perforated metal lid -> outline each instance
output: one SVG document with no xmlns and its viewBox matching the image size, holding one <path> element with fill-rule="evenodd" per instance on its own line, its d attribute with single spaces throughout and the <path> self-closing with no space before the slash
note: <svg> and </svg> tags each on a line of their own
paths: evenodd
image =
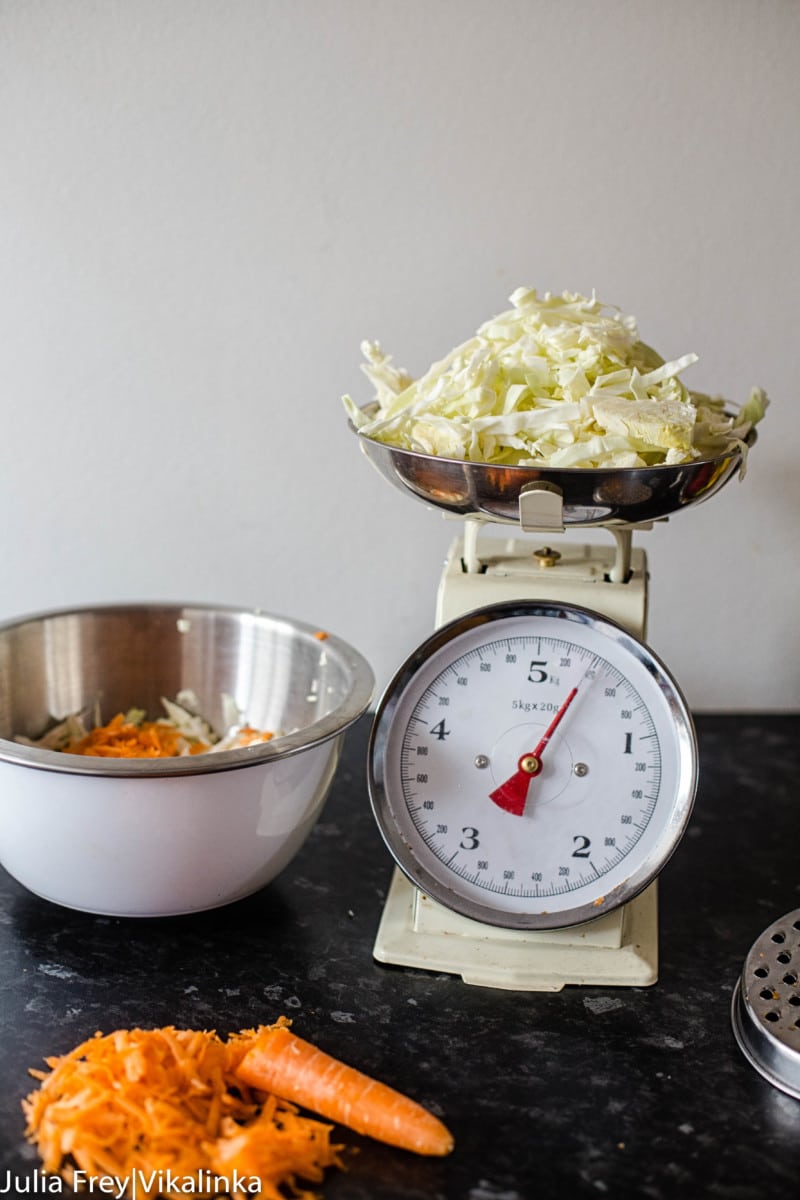
<svg viewBox="0 0 800 1200">
<path fill-rule="evenodd" d="M 746 958 L 741 976 L 734 991 L 732 1006 L 732 1024 L 737 1043 L 750 1062 L 772 1085 L 800 1100 L 800 909 L 796 909 L 773 923 L 755 941 Z"/>
</svg>

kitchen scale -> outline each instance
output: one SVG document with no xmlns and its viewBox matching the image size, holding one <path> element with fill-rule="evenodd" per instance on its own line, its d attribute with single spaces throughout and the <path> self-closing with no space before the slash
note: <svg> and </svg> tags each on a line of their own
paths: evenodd
<svg viewBox="0 0 800 1200">
<path fill-rule="evenodd" d="M 388 482 L 464 524 L 447 555 L 437 594 L 435 629 L 397 671 L 378 704 L 367 759 L 370 797 L 377 824 L 396 865 L 373 950 L 377 961 L 459 975 L 468 984 L 527 991 L 558 990 L 567 985 L 649 986 L 658 971 L 657 877 L 687 828 L 697 786 L 697 744 L 691 715 L 673 676 L 647 645 L 648 574 L 645 554 L 631 544 L 634 533 L 716 493 L 739 468 L 742 454 L 734 447 L 714 460 L 632 469 L 536 469 L 447 460 L 392 447 L 358 435 L 363 452 Z M 604 529 L 611 537 L 606 546 L 554 540 L 574 529 Z M 513 537 L 485 536 L 490 525 L 513 526 Z"/>
</svg>

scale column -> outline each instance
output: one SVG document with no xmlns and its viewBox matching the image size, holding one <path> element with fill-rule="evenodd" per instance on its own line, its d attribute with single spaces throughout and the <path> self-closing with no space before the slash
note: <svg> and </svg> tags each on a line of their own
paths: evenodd
<svg viewBox="0 0 800 1200">
<path fill-rule="evenodd" d="M 478 537 L 485 523 L 470 519 L 465 524 L 464 536 L 454 540 L 447 555 L 436 598 L 435 624 L 437 628 L 475 609 L 499 603 L 533 599 L 573 604 L 590 609 L 616 621 L 636 637 L 645 638 L 648 612 L 648 575 L 646 555 L 641 549 L 631 547 L 631 529 L 613 530 L 618 547 L 573 543 L 568 540 L 535 541 L 528 537 Z"/>
</svg>

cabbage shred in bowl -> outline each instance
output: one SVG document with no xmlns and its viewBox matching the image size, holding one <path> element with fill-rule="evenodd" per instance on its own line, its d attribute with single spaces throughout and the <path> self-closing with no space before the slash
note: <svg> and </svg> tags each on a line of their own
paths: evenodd
<svg viewBox="0 0 800 1200">
<path fill-rule="evenodd" d="M 275 735 L 273 731 L 262 731 L 242 722 L 241 715 L 230 697 L 222 696 L 223 707 L 229 710 L 225 720 L 226 727 L 222 735 L 200 714 L 198 700 L 189 690 L 180 693 L 175 700 L 160 698 L 164 714 L 151 719 L 145 709 L 135 707 L 115 713 L 110 721 L 104 721 L 97 704 L 91 722 L 87 712 L 70 714 L 36 739 L 17 734 L 14 740 L 21 744 L 73 754 L 109 758 L 160 758 L 220 752 L 271 740 Z"/>
</svg>

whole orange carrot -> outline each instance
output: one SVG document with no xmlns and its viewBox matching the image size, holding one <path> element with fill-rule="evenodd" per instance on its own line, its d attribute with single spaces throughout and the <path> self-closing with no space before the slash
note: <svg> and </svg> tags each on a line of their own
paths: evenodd
<svg viewBox="0 0 800 1200">
<path fill-rule="evenodd" d="M 252 1088 L 268 1092 L 363 1134 L 395 1146 L 425 1155 L 447 1155 L 453 1148 L 453 1137 L 441 1121 L 419 1104 L 384 1084 L 339 1061 L 295 1035 L 284 1025 L 278 1024 L 259 1031 L 257 1038 L 236 1069 L 237 1076 Z"/>
</svg>

